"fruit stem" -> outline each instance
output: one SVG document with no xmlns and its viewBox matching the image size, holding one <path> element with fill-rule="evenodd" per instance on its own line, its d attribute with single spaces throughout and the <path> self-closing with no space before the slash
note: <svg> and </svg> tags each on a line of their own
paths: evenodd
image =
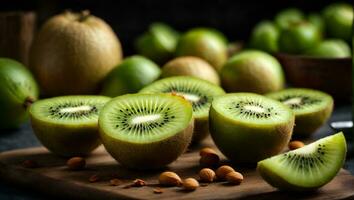
<svg viewBox="0 0 354 200">
<path fill-rule="evenodd" d="M 81 22 L 85 21 L 90 15 L 90 11 L 88 10 L 84 10 L 80 12 L 80 15 L 78 21 Z"/>
<path fill-rule="evenodd" d="M 26 98 L 23 104 L 24 108 L 27 108 L 33 104 L 35 100 L 35 98 L 34 98 L 30 96 Z"/>
</svg>

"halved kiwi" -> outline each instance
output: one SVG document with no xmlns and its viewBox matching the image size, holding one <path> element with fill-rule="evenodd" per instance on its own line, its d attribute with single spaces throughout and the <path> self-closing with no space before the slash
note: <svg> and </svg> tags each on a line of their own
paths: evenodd
<svg viewBox="0 0 354 200">
<path fill-rule="evenodd" d="M 326 184 L 334 178 L 344 164 L 346 155 L 346 141 L 344 135 L 341 133 L 326 137 L 315 142 L 298 149 L 281 154 L 258 162 L 257 170 L 266 181 L 273 186 L 282 190 L 297 191 L 307 191 L 316 189 Z"/>
<path fill-rule="evenodd" d="M 329 95 L 323 92 L 315 90 L 310 89 L 296 88 L 292 88 L 268 94 L 267 96 L 281 102 L 289 107 L 294 111 L 296 119 L 295 120 L 294 137 L 308 137 L 313 133 L 327 121 L 331 115 L 333 108 L 333 98 Z"/>
<path fill-rule="evenodd" d="M 207 81 L 192 77 L 188 76 L 179 76 L 177 77 L 166 78 L 155 82 L 141 90 L 140 93 L 171 93 L 182 96 L 192 104 L 193 108 L 193 114 L 195 121 L 193 137 L 192 141 L 195 143 L 200 141 L 206 137 L 209 133 L 208 122 L 209 111 L 211 103 L 214 97 L 225 94 L 222 88 L 218 86 Z"/>
<path fill-rule="evenodd" d="M 263 96 L 251 93 L 233 93 L 214 98 L 210 110 L 210 133 L 215 143 L 225 156 L 235 163 L 253 163 L 281 152 L 288 143 L 291 137 L 294 123 L 294 114 L 288 107 L 277 101 Z"/>
<path fill-rule="evenodd" d="M 31 106 L 29 111 L 33 130 L 37 137 L 45 147 L 55 154 L 63 156 L 72 156 L 85 155 L 89 153 L 93 150 L 100 144 L 98 130 L 98 115 L 101 109 L 111 98 L 103 96 L 61 96 L 37 101 Z"/>
<path fill-rule="evenodd" d="M 130 94 L 116 97 L 103 108 L 99 118 L 99 128 L 102 141 L 107 151 L 121 164 L 130 168 L 139 169 L 149 169 L 160 168 L 170 163 L 175 160 L 184 152 L 191 141 L 193 129 L 192 107 L 189 102 L 180 97 L 164 94 Z"/>
</svg>

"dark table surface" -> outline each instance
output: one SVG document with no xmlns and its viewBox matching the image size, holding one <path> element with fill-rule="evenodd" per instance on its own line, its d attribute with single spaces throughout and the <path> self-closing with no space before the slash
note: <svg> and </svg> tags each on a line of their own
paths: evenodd
<svg viewBox="0 0 354 200">
<path fill-rule="evenodd" d="M 0 152 L 16 149 L 30 147 L 39 146 L 40 144 L 33 134 L 31 129 L 29 123 L 26 123 L 17 130 L 7 131 L 1 131 L 0 138 Z M 0 200 L 26 200 L 49 199 L 53 199 L 53 197 L 48 197 L 35 191 L 29 191 L 24 188 L 17 188 L 11 185 L 9 185 L 0 181 Z M 330 122 L 336 121 L 349 120 L 351 119 L 351 106 L 347 105 L 341 105 L 336 107 L 332 116 Z M 347 159 L 344 168 L 349 170 L 354 175 L 354 160 L 352 147 L 353 143 L 353 134 L 347 131 L 346 136 L 348 142 L 349 148 Z M 314 134 L 313 139 L 320 138 L 335 132 L 326 124 Z"/>
</svg>

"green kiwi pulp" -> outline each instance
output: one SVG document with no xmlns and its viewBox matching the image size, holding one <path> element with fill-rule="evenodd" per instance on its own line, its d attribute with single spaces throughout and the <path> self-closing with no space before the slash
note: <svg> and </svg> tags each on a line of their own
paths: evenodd
<svg viewBox="0 0 354 200">
<path fill-rule="evenodd" d="M 132 94 L 120 96 L 115 98 L 104 107 L 99 118 L 99 128 L 102 142 L 109 153 L 121 164 L 129 168 L 140 169 L 150 169 L 161 168 L 177 159 L 186 149 L 191 141 L 193 129 L 192 107 L 189 102 L 180 97 L 164 94 Z"/>
<path fill-rule="evenodd" d="M 346 155 L 346 141 L 342 132 L 334 135 L 326 137 L 315 142 L 298 149 L 281 154 L 258 162 L 257 170 L 266 181 L 273 186 L 282 190 L 295 191 L 307 191 L 316 189 L 326 184 L 334 178 L 344 164 Z"/>
<path fill-rule="evenodd" d="M 200 79 L 187 76 L 180 76 L 176 77 L 166 78 L 155 82 L 141 90 L 140 93 L 171 93 L 182 96 L 192 104 L 193 110 L 193 115 L 195 119 L 194 131 L 193 136 L 193 143 L 199 142 L 205 138 L 209 134 L 208 123 L 209 111 L 211 103 L 214 97 L 225 94 L 222 88 L 216 85 Z"/>
<path fill-rule="evenodd" d="M 238 163 L 255 163 L 263 159 L 279 153 L 286 147 L 291 137 L 294 123 L 294 114 L 288 107 L 279 102 L 263 96 L 251 93 L 231 93 L 218 97 L 216 97 L 212 103 L 210 110 L 209 122 L 210 132 L 215 143 L 222 153 L 232 161 Z"/>
<path fill-rule="evenodd" d="M 296 88 L 292 88 L 268 94 L 267 96 L 281 102 L 289 107 L 294 111 L 295 115 L 295 120 L 294 137 L 308 137 L 313 133 L 327 121 L 331 115 L 333 108 L 333 98 L 329 95 L 323 92 L 310 89 Z"/>
<path fill-rule="evenodd" d="M 45 147 L 55 154 L 62 156 L 72 156 L 85 155 L 89 153 L 93 150 L 100 144 L 99 140 L 98 125 L 98 116 L 101 109 L 111 98 L 103 96 L 64 96 L 62 97 L 56 97 L 37 101 L 31 106 L 29 111 L 33 130 L 37 137 Z"/>
</svg>

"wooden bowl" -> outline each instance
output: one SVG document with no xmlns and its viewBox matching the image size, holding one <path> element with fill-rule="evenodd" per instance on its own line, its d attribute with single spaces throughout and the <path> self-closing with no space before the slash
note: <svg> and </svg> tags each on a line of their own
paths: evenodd
<svg viewBox="0 0 354 200">
<path fill-rule="evenodd" d="M 288 83 L 293 87 L 297 87 L 310 88 L 324 91 L 332 95 L 335 100 L 345 102 L 350 101 L 352 92 L 352 58 L 321 58 L 306 56 L 299 55 L 279 54 L 275 54 L 276 57 L 282 65 L 285 72 Z"/>
</svg>

